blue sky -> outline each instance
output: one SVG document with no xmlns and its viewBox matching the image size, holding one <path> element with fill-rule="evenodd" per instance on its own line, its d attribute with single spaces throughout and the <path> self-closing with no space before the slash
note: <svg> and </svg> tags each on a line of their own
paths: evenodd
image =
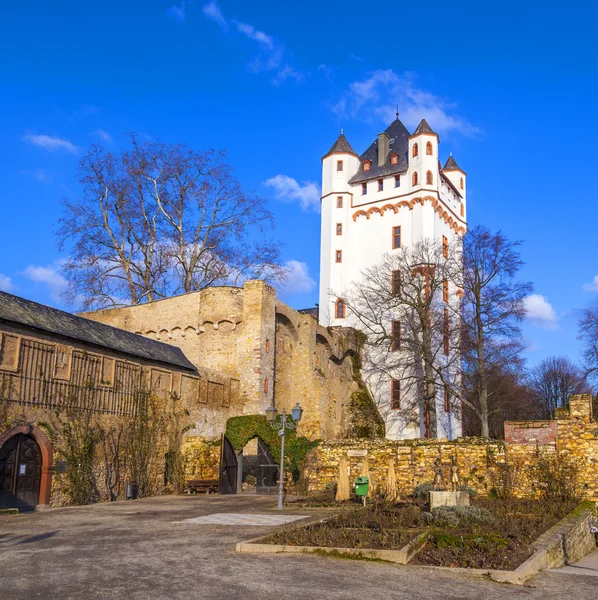
<svg viewBox="0 0 598 600">
<path fill-rule="evenodd" d="M 442 161 L 451 151 L 468 176 L 469 225 L 482 223 L 523 242 L 524 278 L 534 282 L 535 292 L 524 329 L 530 365 L 553 353 L 577 358 L 576 323 L 580 309 L 598 299 L 595 169 L 598 126 L 594 99 L 598 91 L 594 25 L 598 10 L 591 2 L 570 2 L 566 7 L 537 2 L 501 2 L 488 8 L 479 3 L 407 3 L 365 4 L 361 2 L 189 2 L 150 0 L 89 2 L 25 0 L 3 4 L 0 37 L 1 164 L 3 192 L 0 226 L 0 289 L 63 308 L 59 253 L 53 236 L 62 198 L 77 196 L 76 165 L 84 149 L 98 140 L 114 151 L 124 147 L 126 132 L 136 131 L 169 142 L 184 142 L 197 148 L 225 148 L 241 182 L 263 195 L 278 219 L 274 237 L 285 242 L 284 257 L 296 274 L 281 296 L 295 307 L 312 306 L 318 297 L 320 159 L 343 129 L 355 149 L 361 153 L 392 118 L 397 102 L 405 125 L 412 129 L 423 116 L 440 135 Z"/>
</svg>

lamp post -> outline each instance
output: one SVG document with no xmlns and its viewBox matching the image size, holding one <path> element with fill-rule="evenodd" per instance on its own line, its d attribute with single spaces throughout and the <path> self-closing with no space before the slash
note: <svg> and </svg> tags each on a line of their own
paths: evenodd
<svg viewBox="0 0 598 600">
<path fill-rule="evenodd" d="M 277 510 L 283 510 L 284 486 L 284 460 L 285 438 L 285 431 L 296 429 L 302 416 L 303 410 L 297 402 L 291 411 L 292 421 L 287 420 L 288 416 L 285 408 L 282 410 L 280 422 L 277 421 L 277 417 L 278 411 L 273 403 L 266 411 L 266 417 L 272 428 L 278 431 L 278 434 L 281 438 L 281 453 L 279 479 L 278 499 Z"/>
</svg>

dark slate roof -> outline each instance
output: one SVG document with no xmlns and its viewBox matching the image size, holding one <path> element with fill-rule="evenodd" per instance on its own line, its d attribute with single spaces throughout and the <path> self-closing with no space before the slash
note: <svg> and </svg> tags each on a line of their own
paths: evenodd
<svg viewBox="0 0 598 600">
<path fill-rule="evenodd" d="M 461 168 L 458 165 L 451 154 L 442 170 L 445 171 L 449 171 L 458 170 L 463 172 Z"/>
<path fill-rule="evenodd" d="M 434 132 L 425 119 L 422 119 L 418 126 L 413 135 L 417 135 L 423 133 L 427 133 L 437 135 L 436 132 Z"/>
<path fill-rule="evenodd" d="M 357 156 L 357 153 L 353 149 L 343 132 L 341 133 L 336 141 L 328 152 L 324 157 L 325 157 L 333 153 L 348 153 Z"/>
<path fill-rule="evenodd" d="M 24 325 L 42 331 L 130 355 L 196 372 L 196 368 L 185 356 L 180 348 L 81 317 L 4 292 L 0 292 L 0 320 Z"/>
<path fill-rule="evenodd" d="M 349 183 L 354 184 L 395 174 L 404 173 L 408 167 L 408 154 L 410 133 L 398 118 L 384 131 L 390 139 L 390 150 L 388 156 L 384 165 L 378 167 L 378 139 L 376 139 L 364 153 L 360 157 L 361 164 L 357 173 L 350 179 Z M 371 161 L 371 167 L 369 171 L 363 171 L 363 163 L 366 159 Z M 391 164 L 391 156 L 394 152 L 398 154 L 399 160 L 397 164 Z"/>
</svg>

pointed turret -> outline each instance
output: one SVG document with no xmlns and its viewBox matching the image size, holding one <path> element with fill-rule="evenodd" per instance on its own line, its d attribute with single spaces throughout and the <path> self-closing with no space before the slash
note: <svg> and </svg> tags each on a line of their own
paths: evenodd
<svg viewBox="0 0 598 600">
<path fill-rule="evenodd" d="M 356 152 L 355 152 L 344 134 L 344 133 L 341 129 L 341 133 L 331 148 L 326 154 L 323 158 L 336 153 L 344 153 L 353 155 L 358 156 Z"/>
<path fill-rule="evenodd" d="M 466 174 L 458 165 L 451 153 L 442 170 L 442 175 L 451 182 L 455 189 L 464 201 L 466 193 Z M 464 216 L 464 207 L 461 215 Z"/>
<path fill-rule="evenodd" d="M 414 133 L 414 136 L 422 133 L 426 133 L 430 134 L 437 135 L 430 126 L 425 119 L 422 119 L 419 124 Z"/>
<path fill-rule="evenodd" d="M 445 164 L 445 165 L 442 170 L 445 172 L 448 171 L 459 171 L 463 173 L 465 172 L 460 168 L 451 154 Z"/>
</svg>

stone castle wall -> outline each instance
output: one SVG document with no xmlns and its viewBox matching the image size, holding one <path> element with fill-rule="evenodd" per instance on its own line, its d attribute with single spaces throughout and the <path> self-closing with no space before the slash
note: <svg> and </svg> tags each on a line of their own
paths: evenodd
<svg viewBox="0 0 598 600">
<path fill-rule="evenodd" d="M 193 434 L 198 436 L 215 437 L 224 432 L 226 419 L 236 415 L 263 414 L 274 398 L 278 409 L 291 409 L 298 401 L 305 410 L 298 433 L 313 439 L 341 439 L 347 432 L 347 404 L 357 385 L 354 379 L 352 357 L 358 353 L 358 346 L 352 330 L 323 328 L 311 315 L 298 312 L 276 299 L 275 289 L 261 281 L 248 281 L 241 287 L 213 287 L 200 291 L 141 305 L 115 309 L 108 309 L 82 315 L 88 318 L 178 346 L 198 369 L 202 378 L 211 380 L 219 375 L 238 381 L 239 401 L 221 416 L 215 414 L 205 417 L 211 426 L 203 428 L 201 419 Z"/>
<path fill-rule="evenodd" d="M 417 485 L 433 481 L 435 459 L 441 458 L 445 482 L 449 481 L 451 458 L 456 457 L 461 483 L 484 495 L 504 485 L 504 478 L 508 475 L 514 493 L 523 497 L 534 493 L 533 469 L 542 455 L 559 453 L 579 466 L 580 478 L 584 496 L 590 498 L 598 498 L 598 422 L 591 417 L 592 396 L 584 395 L 571 397 L 568 411 L 560 411 L 554 421 L 534 422 L 532 428 L 523 428 L 520 423 L 506 425 L 506 430 L 528 431 L 528 437 L 518 434 L 517 441 L 498 442 L 476 438 L 462 438 L 458 440 L 354 441 L 327 443 L 316 448 L 306 462 L 303 473 L 311 491 L 321 490 L 338 480 L 338 467 L 341 457 L 346 457 L 350 472 L 350 480 L 360 475 L 367 459 L 373 489 L 384 489 L 389 461 L 393 461 L 400 493 L 409 495 Z M 529 434 L 532 430 L 540 431 L 543 435 Z M 555 431 L 553 439 L 547 432 Z"/>
</svg>

